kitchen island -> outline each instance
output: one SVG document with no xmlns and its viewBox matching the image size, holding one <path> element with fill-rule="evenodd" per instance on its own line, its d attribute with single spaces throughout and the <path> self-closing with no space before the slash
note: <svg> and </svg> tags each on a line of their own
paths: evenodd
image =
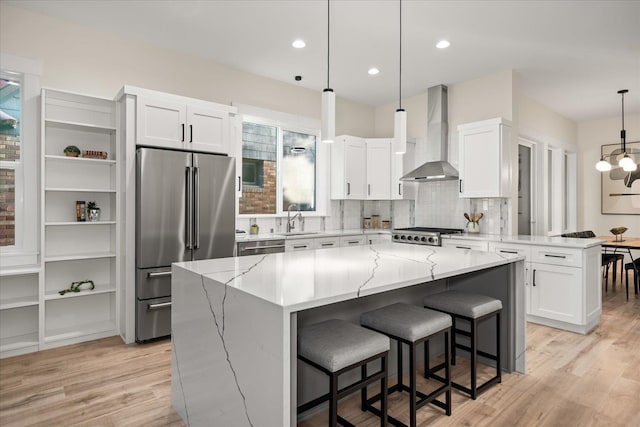
<svg viewBox="0 0 640 427">
<path fill-rule="evenodd" d="M 296 327 L 330 318 L 339 318 L 357 323 L 360 313 L 395 302 L 405 302 L 420 305 L 424 296 L 447 289 L 464 290 L 499 298 L 503 305 L 501 353 L 503 370 L 525 372 L 524 263 L 521 256 L 457 249 L 388 243 L 376 245 L 294 252 L 179 263 L 172 265 L 172 405 L 186 423 L 192 426 L 285 426 L 297 424 L 296 406 L 326 392 L 326 380 L 322 374 L 296 362 Z M 480 341 L 489 349 L 495 337 L 480 327 Z"/>
</svg>

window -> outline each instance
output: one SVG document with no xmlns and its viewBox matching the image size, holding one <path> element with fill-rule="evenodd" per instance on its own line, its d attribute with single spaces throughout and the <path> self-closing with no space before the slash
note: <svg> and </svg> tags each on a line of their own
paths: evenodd
<svg viewBox="0 0 640 427">
<path fill-rule="evenodd" d="M 319 143 L 319 127 L 293 125 L 288 123 L 299 123 L 301 119 L 281 113 L 275 113 L 276 118 L 267 118 L 244 115 L 242 126 L 242 196 L 239 202 L 239 214 L 244 215 L 285 215 L 290 205 L 296 205 L 299 210 L 322 216 L 326 203 L 322 201 L 327 192 L 323 187 L 324 180 L 321 173 L 320 158 L 326 158 L 325 150 Z"/>
<path fill-rule="evenodd" d="M 0 133 L 0 252 L 2 256 L 1 267 L 7 267 L 37 264 L 39 223 L 38 208 L 38 185 L 39 179 L 38 158 L 38 140 L 39 130 L 38 121 L 40 86 L 40 64 L 34 61 L 5 54 L 0 54 Z"/>
</svg>

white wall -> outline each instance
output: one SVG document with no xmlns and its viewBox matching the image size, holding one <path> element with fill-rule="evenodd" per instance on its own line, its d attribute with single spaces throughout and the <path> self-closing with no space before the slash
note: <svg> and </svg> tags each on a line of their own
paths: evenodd
<svg viewBox="0 0 640 427">
<path fill-rule="evenodd" d="M 610 235 L 609 230 L 614 227 L 624 226 L 629 229 L 624 235 L 636 237 L 640 236 L 640 209 L 637 215 L 601 215 L 601 173 L 596 170 L 594 166 L 600 157 L 601 145 L 620 143 L 621 118 L 619 116 L 610 118 L 578 123 L 578 207 L 578 229 L 592 229 L 597 235 Z M 633 115 L 625 114 L 625 126 L 627 133 L 627 142 L 640 141 L 640 114 Z"/>
<path fill-rule="evenodd" d="M 126 84 L 227 104 L 232 102 L 251 105 L 320 119 L 321 92 L 255 75 L 192 56 L 134 41 L 0 3 L 0 51 L 7 53 L 40 61 L 43 65 L 42 86 L 110 98 L 114 97 L 120 88 Z M 374 108 L 339 98 L 336 107 L 337 114 L 336 133 L 341 134 L 370 135 L 374 133 Z"/>
</svg>

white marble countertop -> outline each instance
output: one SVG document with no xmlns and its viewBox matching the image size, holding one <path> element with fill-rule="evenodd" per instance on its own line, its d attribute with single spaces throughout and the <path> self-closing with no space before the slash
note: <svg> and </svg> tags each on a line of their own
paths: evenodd
<svg viewBox="0 0 640 427">
<path fill-rule="evenodd" d="M 335 248 L 186 262 L 173 264 L 223 284 L 270 302 L 290 312 L 306 309 L 440 279 L 510 263 L 525 258 L 512 255 L 460 249 L 389 243 L 372 245 Z"/>
<path fill-rule="evenodd" d="M 443 235 L 442 239 L 469 239 L 485 241 L 535 245 L 544 246 L 553 246 L 575 248 L 584 249 L 595 246 L 601 245 L 605 241 L 593 238 L 569 238 L 552 236 L 520 235 L 509 235 L 479 234 L 466 234 L 459 234 Z"/>
<path fill-rule="evenodd" d="M 390 234 L 392 230 L 384 229 L 348 229 L 344 230 L 309 231 L 305 234 L 293 235 L 288 235 L 276 233 L 261 233 L 254 235 L 247 233 L 236 233 L 235 238 L 236 243 L 240 242 L 259 241 L 264 240 L 283 239 L 287 240 L 316 238 L 350 236 L 359 235 L 382 234 Z"/>
</svg>

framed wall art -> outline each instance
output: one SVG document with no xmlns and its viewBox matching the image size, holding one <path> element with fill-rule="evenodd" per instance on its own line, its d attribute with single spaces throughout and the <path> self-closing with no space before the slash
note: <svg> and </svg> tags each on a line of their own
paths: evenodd
<svg viewBox="0 0 640 427">
<path fill-rule="evenodd" d="M 631 172 L 625 172 L 622 168 L 618 166 L 618 162 L 622 155 L 620 144 L 614 144 L 602 145 L 601 150 L 601 154 L 611 163 L 613 167 L 611 171 L 601 173 L 601 214 L 631 214 L 640 215 L 640 142 L 626 142 L 627 154 L 632 157 L 635 163 L 639 165 L 635 171 Z"/>
</svg>

